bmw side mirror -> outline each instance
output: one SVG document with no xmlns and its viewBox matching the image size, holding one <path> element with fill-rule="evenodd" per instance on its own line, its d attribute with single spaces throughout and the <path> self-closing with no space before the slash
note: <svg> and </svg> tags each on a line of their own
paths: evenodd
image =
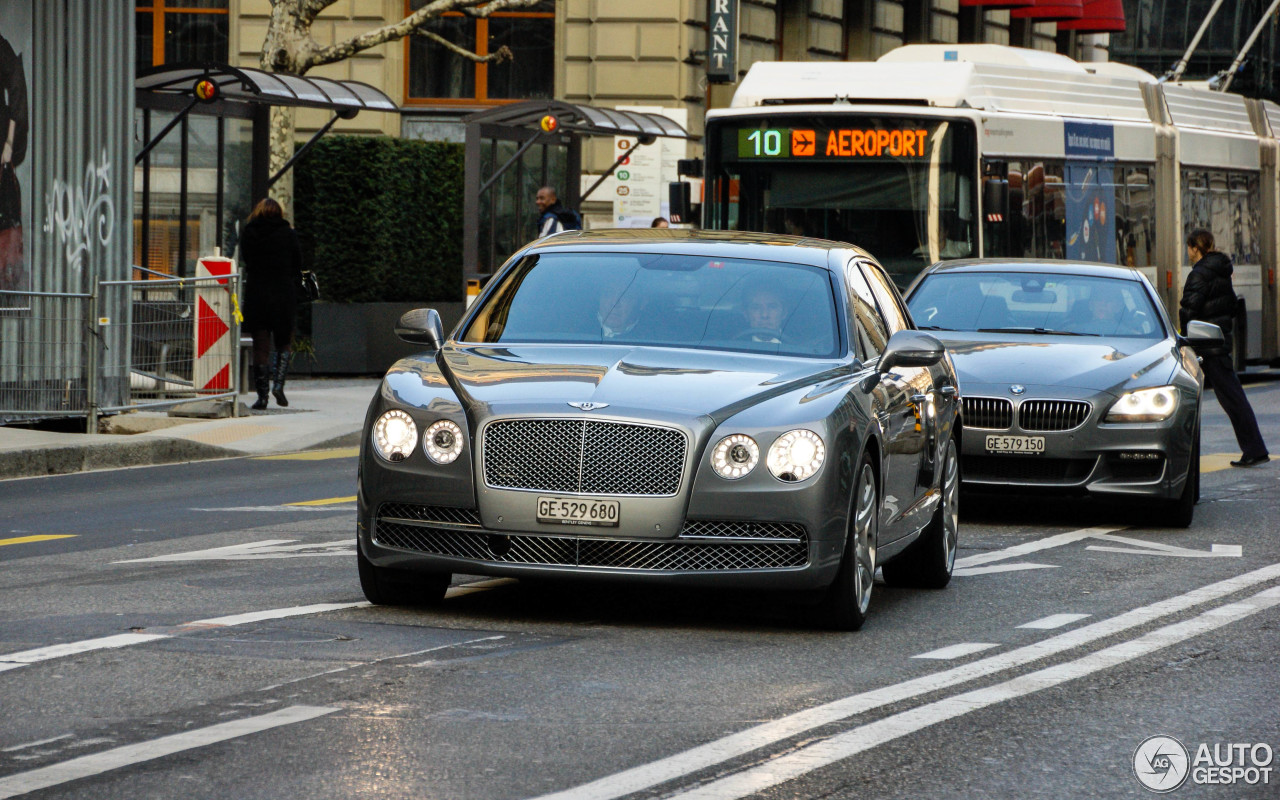
<svg viewBox="0 0 1280 800">
<path fill-rule="evenodd" d="M 902 330 L 892 335 L 880 356 L 878 371 L 883 374 L 897 367 L 927 367 L 939 363 L 945 354 L 944 344 L 935 337 L 917 330 Z"/>
<path fill-rule="evenodd" d="M 1187 325 L 1187 332 L 1183 339 L 1184 343 L 1197 350 L 1205 348 L 1225 347 L 1225 339 L 1222 329 L 1217 325 L 1202 321 L 1190 321 Z"/>
<path fill-rule="evenodd" d="M 442 323 L 438 312 L 434 309 L 421 308 L 409 311 L 401 316 L 395 327 L 395 333 L 401 340 L 414 344 L 424 345 L 434 350 L 440 350 L 444 344 L 445 336 Z"/>
</svg>

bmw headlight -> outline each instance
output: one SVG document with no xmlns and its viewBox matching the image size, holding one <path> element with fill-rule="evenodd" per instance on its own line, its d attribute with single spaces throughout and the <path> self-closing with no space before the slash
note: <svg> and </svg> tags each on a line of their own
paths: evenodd
<svg viewBox="0 0 1280 800">
<path fill-rule="evenodd" d="M 776 440 L 770 448 L 767 459 L 769 469 L 776 478 L 788 482 L 796 482 L 805 480 L 817 472 L 825 458 L 825 446 L 821 438 L 814 432 L 802 429 L 796 429 L 785 433 Z"/>
<path fill-rule="evenodd" d="M 751 437 L 741 434 L 735 434 L 721 439 L 713 449 L 711 458 L 713 469 L 719 476 L 728 480 L 735 480 L 743 477 L 750 473 L 758 463 L 760 453 L 759 446 Z"/>
<path fill-rule="evenodd" d="M 1172 385 L 1146 389 L 1126 392 L 1110 408 L 1105 418 L 1105 422 L 1153 422 L 1168 419 L 1178 407 L 1178 392 Z"/>
<path fill-rule="evenodd" d="M 411 416 L 404 411 L 392 409 L 382 414 L 374 423 L 372 433 L 372 444 L 379 456 L 388 461 L 397 462 L 404 460 L 413 450 L 417 439 L 417 427 Z"/>
<path fill-rule="evenodd" d="M 460 427 L 452 421 L 446 420 L 439 420 L 428 427 L 423 438 L 423 446 L 426 453 L 434 462 L 443 465 L 453 463 L 462 452 L 464 440 L 464 434 Z"/>
</svg>

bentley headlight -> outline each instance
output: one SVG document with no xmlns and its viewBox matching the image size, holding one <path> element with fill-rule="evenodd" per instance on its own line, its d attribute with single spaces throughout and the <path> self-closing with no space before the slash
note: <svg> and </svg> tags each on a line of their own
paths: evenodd
<svg viewBox="0 0 1280 800">
<path fill-rule="evenodd" d="M 423 445 L 425 451 L 432 461 L 442 465 L 452 463 L 462 452 L 464 440 L 464 434 L 460 427 L 452 421 L 446 420 L 439 420 L 428 427 L 423 438 Z"/>
<path fill-rule="evenodd" d="M 750 437 L 742 434 L 734 434 L 723 439 L 713 448 L 711 460 L 713 468 L 719 476 L 728 480 L 735 480 L 743 477 L 750 473 L 758 463 L 760 453 L 758 444 Z"/>
<path fill-rule="evenodd" d="M 394 462 L 403 461 L 412 451 L 417 441 L 417 427 L 411 416 L 402 410 L 389 410 L 381 415 L 373 425 L 372 442 L 375 450 L 383 459 Z"/>
<path fill-rule="evenodd" d="M 778 479 L 789 482 L 803 481 L 817 472 L 825 458 L 825 446 L 821 438 L 815 433 L 809 430 L 797 429 L 785 433 L 776 440 L 769 450 L 767 461 L 771 473 Z"/>
<path fill-rule="evenodd" d="M 1178 392 L 1172 385 L 1146 389 L 1126 392 L 1112 405 L 1105 418 L 1105 422 L 1153 422 L 1168 419 L 1178 407 Z"/>
</svg>

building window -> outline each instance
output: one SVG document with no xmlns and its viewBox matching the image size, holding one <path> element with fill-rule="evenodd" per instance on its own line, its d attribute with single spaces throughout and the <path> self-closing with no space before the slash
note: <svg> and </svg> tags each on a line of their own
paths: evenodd
<svg viewBox="0 0 1280 800">
<path fill-rule="evenodd" d="M 473 18 L 457 12 L 451 12 L 428 23 L 425 28 L 460 47 L 484 56 L 506 45 L 515 58 L 499 63 L 477 63 L 454 53 L 438 43 L 420 35 L 407 36 L 406 104 L 430 105 L 481 104 L 512 100 L 547 99 L 552 98 L 554 81 L 554 0 L 545 0 L 529 9 L 496 13 L 486 18 Z M 406 15 L 425 5 L 431 0 L 406 0 Z"/>
<path fill-rule="evenodd" d="M 135 0 L 136 52 L 137 70 L 141 70 L 155 66 L 188 62 L 208 62 L 227 63 L 229 56 L 229 0 Z"/>
</svg>

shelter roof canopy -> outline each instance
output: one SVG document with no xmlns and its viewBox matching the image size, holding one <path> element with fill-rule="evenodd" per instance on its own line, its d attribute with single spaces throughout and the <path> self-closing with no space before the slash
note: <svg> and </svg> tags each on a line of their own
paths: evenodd
<svg viewBox="0 0 1280 800">
<path fill-rule="evenodd" d="M 186 63 L 160 66 L 140 71 L 135 80 L 135 90 L 172 95 L 192 95 L 197 81 L 209 80 L 218 85 L 221 99 L 236 102 L 255 103 L 282 106 L 320 108 L 351 112 L 366 110 L 396 112 L 401 111 L 393 100 L 375 87 L 356 81 L 340 81 L 316 77 L 305 77 L 281 73 L 269 73 L 258 69 L 210 63 Z"/>
<path fill-rule="evenodd" d="M 659 114 L 613 109 L 550 100 L 546 101 L 529 101 L 504 105 L 468 116 L 465 122 L 502 125 L 514 127 L 538 127 L 543 117 L 550 115 L 555 117 L 558 123 L 557 130 L 584 135 L 605 136 L 632 136 L 667 137 L 691 139 L 696 138 L 677 122 Z"/>
</svg>

